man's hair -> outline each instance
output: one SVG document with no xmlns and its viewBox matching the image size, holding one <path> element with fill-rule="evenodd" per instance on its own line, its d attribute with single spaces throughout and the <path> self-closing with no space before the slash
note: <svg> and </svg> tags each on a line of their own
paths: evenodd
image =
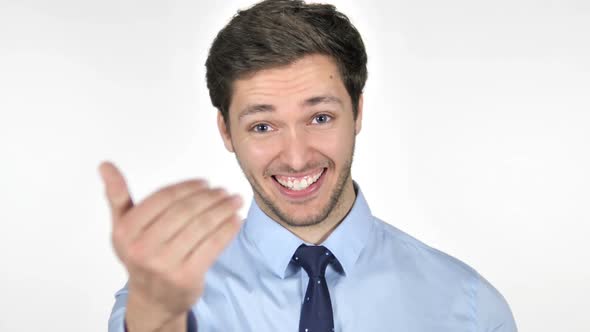
<svg viewBox="0 0 590 332">
<path fill-rule="evenodd" d="M 232 96 L 232 85 L 234 81 L 263 69 L 274 68 L 291 64 L 305 55 L 318 54 L 330 56 L 338 67 L 340 75 L 351 99 L 354 118 L 357 119 L 359 99 L 367 78 L 367 57 L 363 41 L 359 33 L 346 16 L 337 10 L 333 5 L 323 4 L 307 4 L 300 0 L 265 0 L 245 10 L 240 10 L 218 34 L 212 43 L 206 63 L 206 79 L 212 103 L 221 113 L 227 126 L 229 126 L 229 108 Z"/>
</svg>

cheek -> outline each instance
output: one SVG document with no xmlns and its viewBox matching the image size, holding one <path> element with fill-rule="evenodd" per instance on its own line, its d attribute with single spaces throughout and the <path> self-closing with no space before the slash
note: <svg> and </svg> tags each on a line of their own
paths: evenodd
<svg viewBox="0 0 590 332">
<path fill-rule="evenodd" d="M 237 150 L 241 161 L 250 169 L 264 169 L 268 164 L 279 152 L 278 150 L 279 144 L 273 143 L 273 140 L 245 140 L 240 143 Z"/>
<path fill-rule="evenodd" d="M 350 151 L 351 151 L 354 138 L 353 132 L 340 129 L 337 130 L 320 133 L 312 140 L 317 143 L 314 143 L 315 149 L 331 159 L 336 163 L 341 163 L 345 159 L 349 158 Z"/>
</svg>

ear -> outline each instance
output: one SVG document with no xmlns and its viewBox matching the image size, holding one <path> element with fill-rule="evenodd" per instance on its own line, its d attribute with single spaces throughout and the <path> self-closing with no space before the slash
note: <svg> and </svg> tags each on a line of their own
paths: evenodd
<svg viewBox="0 0 590 332">
<path fill-rule="evenodd" d="M 219 132 L 223 140 L 224 144 L 226 148 L 229 152 L 233 153 L 234 151 L 233 145 L 231 139 L 231 135 L 226 125 L 222 114 L 219 110 L 217 116 L 217 121 Z"/>
<path fill-rule="evenodd" d="M 362 126 L 363 105 L 363 95 L 361 94 L 359 98 L 358 105 L 358 110 L 357 117 L 355 123 L 355 134 L 357 134 L 358 135 L 361 130 Z"/>
</svg>

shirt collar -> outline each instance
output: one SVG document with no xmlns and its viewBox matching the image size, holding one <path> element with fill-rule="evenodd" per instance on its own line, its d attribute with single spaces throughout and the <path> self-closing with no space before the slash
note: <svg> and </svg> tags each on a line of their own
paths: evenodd
<svg viewBox="0 0 590 332">
<path fill-rule="evenodd" d="M 273 272 L 280 278 L 284 278 L 292 256 L 298 247 L 304 243 L 309 245 L 264 213 L 253 198 L 244 227 L 245 236 L 260 250 L 264 259 Z M 350 211 L 344 219 L 321 245 L 329 249 L 338 260 L 345 274 L 350 273 L 354 265 L 366 243 L 372 226 L 372 214 L 361 190 L 357 183 L 353 180 L 353 184 L 356 194 L 355 201 Z"/>
</svg>

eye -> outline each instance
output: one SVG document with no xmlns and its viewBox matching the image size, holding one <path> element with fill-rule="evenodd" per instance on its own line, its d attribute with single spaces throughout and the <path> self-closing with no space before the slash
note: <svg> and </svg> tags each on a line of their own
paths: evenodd
<svg viewBox="0 0 590 332">
<path fill-rule="evenodd" d="M 264 133 L 270 131 L 271 131 L 271 129 L 269 125 L 264 123 L 260 123 L 255 125 L 251 128 L 251 131 L 258 133 Z"/>
<path fill-rule="evenodd" d="M 332 120 L 332 116 L 331 116 L 327 114 L 319 114 L 315 116 L 314 117 L 314 121 L 312 121 L 312 123 L 323 124 L 330 122 Z"/>
</svg>

